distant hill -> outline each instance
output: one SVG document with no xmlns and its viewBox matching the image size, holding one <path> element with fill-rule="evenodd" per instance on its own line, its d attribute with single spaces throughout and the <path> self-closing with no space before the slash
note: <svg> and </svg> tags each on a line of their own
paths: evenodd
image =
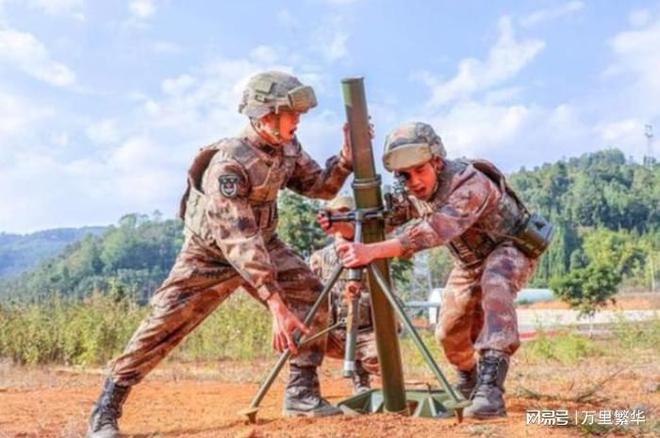
<svg viewBox="0 0 660 438">
<path fill-rule="evenodd" d="M 60 245 L 59 251 L 44 258 L 29 270 L 17 276 L 0 280 L 0 299 L 25 300 L 37 300 L 59 292 L 65 296 L 83 297 L 96 290 L 113 291 L 120 294 L 133 293 L 141 300 L 162 281 L 171 267 L 182 242 L 182 224 L 176 220 L 161 221 L 159 215 L 151 218 L 145 215 L 129 214 L 121 218 L 118 225 L 114 226 L 73 230 L 81 232 L 68 234 L 72 239 L 68 245 Z M 49 238 L 55 240 L 51 232 L 43 232 L 45 242 L 50 242 Z M 40 242 L 34 242 L 33 248 L 40 248 Z"/>
<path fill-rule="evenodd" d="M 0 278 L 8 278 L 17 276 L 36 267 L 41 261 L 54 256 L 63 251 L 66 246 L 81 240 L 87 235 L 100 236 L 108 227 L 95 227 L 87 226 L 79 228 L 62 228 L 40 231 L 29 234 L 13 234 L 0 232 Z"/>
<path fill-rule="evenodd" d="M 611 149 L 592 153 L 527 170 L 522 169 L 510 175 L 509 181 L 531 210 L 540 212 L 556 226 L 555 240 L 541 261 L 531 287 L 547 287 L 550 280 L 597 262 L 613 264 L 624 279 L 624 286 L 648 288 L 653 274 L 658 282 L 658 261 L 660 257 L 660 163 L 643 166 L 625 158 L 621 151 Z M 0 273 L 26 271 L 7 280 L 0 278 L 0 303 L 5 299 L 34 301 L 58 293 L 71 297 L 84 297 L 95 291 L 134 296 L 139 302 L 145 302 L 171 269 L 182 242 L 182 223 L 178 220 L 163 220 L 160 214 L 152 216 L 129 214 L 120 219 L 118 224 L 109 227 L 55 230 L 41 232 L 26 236 L 0 234 Z M 303 255 L 325 244 L 325 237 L 313 219 L 321 204 L 284 191 L 279 198 L 279 219 L 278 235 Z M 433 282 L 442 287 L 453 262 L 447 256 L 430 260 Z M 406 271 L 393 266 L 393 272 L 400 286 Z"/>
</svg>

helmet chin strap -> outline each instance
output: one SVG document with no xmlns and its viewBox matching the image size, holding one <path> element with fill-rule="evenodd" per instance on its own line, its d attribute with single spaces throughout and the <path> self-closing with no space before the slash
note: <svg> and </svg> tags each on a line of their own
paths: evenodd
<svg viewBox="0 0 660 438">
<path fill-rule="evenodd" d="M 253 128 L 260 136 L 263 139 L 272 145 L 280 145 L 284 143 L 284 141 L 281 136 L 281 119 L 278 114 L 276 121 L 276 126 L 272 129 L 270 128 L 260 120 L 250 119 L 250 123 Z"/>
</svg>

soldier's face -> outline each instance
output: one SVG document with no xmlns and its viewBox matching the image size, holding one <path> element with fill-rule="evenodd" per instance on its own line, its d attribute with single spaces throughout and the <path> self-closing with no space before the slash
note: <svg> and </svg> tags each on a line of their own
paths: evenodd
<svg viewBox="0 0 660 438">
<path fill-rule="evenodd" d="M 282 138 L 285 142 L 290 142 L 294 138 L 300 119 L 300 114 L 296 112 L 288 111 L 282 111 L 280 114 L 280 134 Z"/>
<path fill-rule="evenodd" d="M 292 111 L 281 110 L 276 114 L 272 113 L 265 116 L 262 119 L 264 130 L 273 137 L 277 138 L 278 142 L 283 144 L 288 143 L 293 140 L 300 120 L 300 114 Z M 275 134 L 279 132 L 279 135 Z"/>
<path fill-rule="evenodd" d="M 423 200 L 429 200 L 433 194 L 437 183 L 437 166 L 435 161 L 428 161 L 426 163 L 408 168 L 403 169 L 397 172 L 406 180 L 406 188 L 417 198 Z"/>
</svg>

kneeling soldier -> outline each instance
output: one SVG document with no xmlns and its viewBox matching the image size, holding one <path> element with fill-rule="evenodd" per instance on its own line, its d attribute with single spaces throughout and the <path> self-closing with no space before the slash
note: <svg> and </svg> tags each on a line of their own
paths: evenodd
<svg viewBox="0 0 660 438">
<path fill-rule="evenodd" d="M 354 395 L 370 390 L 370 375 L 375 375 L 379 373 L 378 359 L 371 315 L 371 298 L 364 282 L 348 281 L 348 270 L 344 270 L 330 293 L 330 304 L 331 326 L 348 317 L 348 306 L 347 301 L 356 294 L 360 295 L 357 308 L 358 316 L 358 329 L 356 343 L 356 355 L 355 368 L 352 379 Z M 310 266 L 313 272 L 319 276 L 323 282 L 327 281 L 334 269 L 341 263 L 337 253 L 335 245 L 342 242 L 353 241 L 355 231 L 353 223 L 339 222 L 324 230 L 329 234 L 334 234 L 336 241 L 313 253 L 310 259 Z M 326 348 L 326 356 L 338 359 L 344 359 L 347 335 L 346 325 L 329 332 Z M 337 197 L 326 205 L 325 210 L 331 213 L 345 213 L 355 209 L 355 204 L 352 197 L 343 195 Z"/>
</svg>

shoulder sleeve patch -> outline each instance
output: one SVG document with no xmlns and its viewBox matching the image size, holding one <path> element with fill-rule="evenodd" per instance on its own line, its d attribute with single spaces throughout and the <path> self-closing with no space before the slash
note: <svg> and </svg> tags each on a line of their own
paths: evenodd
<svg viewBox="0 0 660 438">
<path fill-rule="evenodd" d="M 225 173 L 220 175 L 218 179 L 219 185 L 219 191 L 224 197 L 229 198 L 235 198 L 239 193 L 239 186 L 241 177 L 237 174 L 233 173 Z"/>
</svg>

